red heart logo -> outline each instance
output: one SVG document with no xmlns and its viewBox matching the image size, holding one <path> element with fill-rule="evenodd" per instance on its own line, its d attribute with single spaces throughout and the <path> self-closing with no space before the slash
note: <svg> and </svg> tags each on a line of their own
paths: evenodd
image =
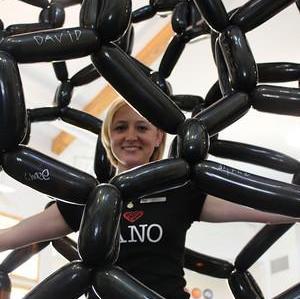
<svg viewBox="0 0 300 299">
<path fill-rule="evenodd" d="M 144 211 L 132 211 L 130 212 L 125 212 L 123 215 L 124 218 L 128 221 L 132 223 L 133 223 L 144 215 Z"/>
</svg>

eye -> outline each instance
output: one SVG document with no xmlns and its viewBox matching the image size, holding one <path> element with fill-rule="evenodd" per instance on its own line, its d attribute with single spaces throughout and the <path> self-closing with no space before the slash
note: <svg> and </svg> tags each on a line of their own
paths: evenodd
<svg viewBox="0 0 300 299">
<path fill-rule="evenodd" d="M 146 132 L 148 129 L 149 128 L 145 125 L 138 125 L 137 127 L 138 131 L 142 132 Z"/>
<path fill-rule="evenodd" d="M 118 132 L 122 132 L 126 130 L 127 126 L 122 124 L 118 124 L 120 125 L 117 125 L 113 127 L 113 131 Z"/>
</svg>

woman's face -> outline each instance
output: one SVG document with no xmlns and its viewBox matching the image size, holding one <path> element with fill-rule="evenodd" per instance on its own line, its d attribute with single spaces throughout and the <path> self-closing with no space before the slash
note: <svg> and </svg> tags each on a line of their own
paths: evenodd
<svg viewBox="0 0 300 299">
<path fill-rule="evenodd" d="M 155 148 L 157 146 L 161 143 L 163 134 L 160 130 L 159 130 L 129 106 L 128 105 L 124 105 L 116 112 L 112 120 L 110 131 L 111 150 L 118 162 L 118 170 L 121 171 L 127 170 L 132 168 L 149 162 Z"/>
</svg>

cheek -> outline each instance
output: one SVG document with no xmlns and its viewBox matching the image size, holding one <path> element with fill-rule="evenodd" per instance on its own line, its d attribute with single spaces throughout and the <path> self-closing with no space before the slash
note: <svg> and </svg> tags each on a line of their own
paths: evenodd
<svg viewBox="0 0 300 299">
<path fill-rule="evenodd" d="M 150 135 L 152 136 L 148 136 L 146 141 L 145 141 L 147 145 L 149 148 L 150 149 L 153 151 L 155 148 L 157 141 L 156 135 Z"/>
<path fill-rule="evenodd" d="M 110 142 L 110 146 L 111 150 L 115 157 L 115 153 L 118 152 L 118 148 L 119 148 L 118 144 L 119 144 L 117 139 L 113 138 L 112 138 Z"/>
<path fill-rule="evenodd" d="M 111 134 L 110 137 L 110 143 L 111 147 L 114 146 L 116 146 L 118 144 L 120 139 L 118 135 L 116 134 Z"/>
<path fill-rule="evenodd" d="M 111 151 L 114 153 L 118 152 L 118 147 L 119 149 L 118 143 L 114 142 L 111 142 L 110 147 L 111 145 Z"/>
</svg>

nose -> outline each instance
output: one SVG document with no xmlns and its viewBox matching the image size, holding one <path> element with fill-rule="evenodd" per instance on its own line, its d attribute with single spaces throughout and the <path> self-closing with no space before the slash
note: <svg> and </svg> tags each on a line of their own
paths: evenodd
<svg viewBox="0 0 300 299">
<path fill-rule="evenodd" d="M 129 127 L 127 131 L 126 138 L 126 140 L 132 141 L 137 140 L 138 136 L 137 137 L 137 133 L 134 127 Z"/>
</svg>

